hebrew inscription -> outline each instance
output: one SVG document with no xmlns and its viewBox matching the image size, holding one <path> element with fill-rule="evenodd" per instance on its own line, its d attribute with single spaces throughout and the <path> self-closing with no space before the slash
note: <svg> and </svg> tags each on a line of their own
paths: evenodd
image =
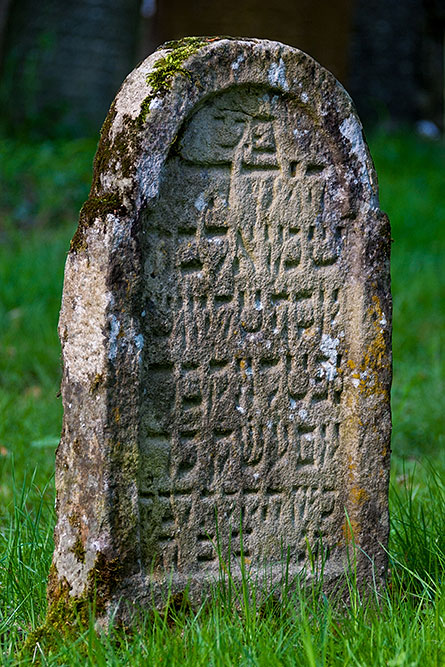
<svg viewBox="0 0 445 667">
<path fill-rule="evenodd" d="M 207 100 L 183 126 L 165 164 L 159 198 L 145 214 L 144 337 L 151 342 L 144 355 L 143 412 L 139 492 L 144 565 L 188 571 L 204 567 L 217 570 L 216 531 L 222 548 L 239 555 L 241 528 L 245 556 L 256 561 L 279 562 L 288 547 L 295 562 L 303 560 L 308 539 L 312 545 L 321 537 L 328 546 L 333 522 L 342 512 L 335 471 L 341 428 L 343 331 L 337 322 L 344 306 L 342 274 L 338 265 L 346 232 L 341 218 L 334 217 L 333 192 L 326 187 L 326 174 L 332 163 L 327 144 L 314 139 L 314 123 L 282 95 L 264 87 L 238 87 Z"/>
</svg>

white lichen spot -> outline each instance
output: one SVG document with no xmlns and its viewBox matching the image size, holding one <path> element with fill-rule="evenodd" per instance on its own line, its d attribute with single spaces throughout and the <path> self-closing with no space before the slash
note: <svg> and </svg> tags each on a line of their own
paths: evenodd
<svg viewBox="0 0 445 667">
<path fill-rule="evenodd" d="M 340 133 L 351 143 L 351 150 L 359 159 L 364 164 L 366 164 L 366 153 L 361 126 L 355 116 L 351 114 L 344 120 L 340 126 Z"/>
<path fill-rule="evenodd" d="M 236 406 L 236 410 L 241 414 L 244 414 L 245 413 L 245 409 L 241 406 L 237 405 L 239 406 Z"/>
<path fill-rule="evenodd" d="M 290 405 L 292 409 L 295 409 L 296 405 L 296 401 L 292 398 L 290 398 Z"/>
<path fill-rule="evenodd" d="M 112 362 L 116 358 L 117 352 L 118 343 L 117 341 L 120 330 L 120 323 L 114 314 L 111 317 L 110 329 L 109 342 L 109 350 L 108 357 Z"/>
<path fill-rule="evenodd" d="M 298 413 L 299 417 L 303 420 L 307 419 L 308 414 L 306 410 L 304 409 L 300 409 Z"/>
<path fill-rule="evenodd" d="M 305 103 L 307 103 L 309 101 L 309 97 L 307 93 L 305 92 L 304 91 L 301 95 L 301 100 Z"/>
<path fill-rule="evenodd" d="M 255 308 L 258 312 L 259 311 L 263 310 L 263 306 L 259 298 L 258 297 L 255 301 Z"/>
<path fill-rule="evenodd" d="M 240 54 L 236 60 L 232 63 L 231 68 L 234 71 L 238 70 L 240 66 L 240 65 L 245 59 L 245 58 L 244 54 Z"/>
<path fill-rule="evenodd" d="M 146 312 L 144 309 L 141 314 L 141 317 L 145 317 L 146 316 Z"/>
<path fill-rule="evenodd" d="M 354 387 L 358 388 L 360 384 L 360 382 L 359 378 L 351 378 L 351 381 Z"/>
<path fill-rule="evenodd" d="M 356 156 L 360 166 L 360 175 L 362 182 L 372 187 L 367 167 L 367 153 L 363 137 L 362 128 L 357 118 L 352 114 L 344 120 L 340 126 L 340 131 L 344 137 L 351 143 L 350 152 Z M 374 191 L 374 198 L 378 197 Z M 375 201 L 373 205 L 378 205 Z"/>
<path fill-rule="evenodd" d="M 139 334 L 135 336 L 135 342 L 136 348 L 140 351 L 143 349 L 144 345 L 144 338 L 142 334 Z"/>
<path fill-rule="evenodd" d="M 322 371 L 326 376 L 328 381 L 333 381 L 337 374 L 337 371 L 336 366 L 332 365 L 329 361 L 325 362 L 322 362 L 321 367 L 322 365 Z"/>
<path fill-rule="evenodd" d="M 197 198 L 194 203 L 195 208 L 199 211 L 201 212 L 206 208 L 207 204 L 205 200 L 204 195 L 205 194 L 201 193 L 200 194 Z"/>
<path fill-rule="evenodd" d="M 260 476 L 260 474 L 258 473 L 254 473 L 253 476 L 256 481 Z"/>
<path fill-rule="evenodd" d="M 327 360 L 321 363 L 322 376 L 325 374 L 328 380 L 331 381 L 337 376 L 337 347 L 339 344 L 339 338 L 333 338 L 327 334 L 323 334 L 320 349 Z"/>
<path fill-rule="evenodd" d="M 273 86 L 279 86 L 283 89 L 286 90 L 290 89 L 286 79 L 286 68 L 284 62 L 281 57 L 278 63 L 272 63 L 268 71 L 268 77 L 269 83 Z"/>
<path fill-rule="evenodd" d="M 151 102 L 149 106 L 149 111 L 152 111 L 162 106 L 162 98 L 155 97 Z"/>
<path fill-rule="evenodd" d="M 385 316 L 382 312 L 382 317 L 379 323 L 382 327 L 385 327 L 387 325 L 387 321 Z"/>
<path fill-rule="evenodd" d="M 312 433 L 305 433 L 303 436 L 304 439 L 308 441 L 312 441 L 314 438 L 314 437 Z"/>
<path fill-rule="evenodd" d="M 271 430 L 273 426 L 273 423 L 270 419 L 267 423 L 267 427 L 270 431 Z"/>
</svg>

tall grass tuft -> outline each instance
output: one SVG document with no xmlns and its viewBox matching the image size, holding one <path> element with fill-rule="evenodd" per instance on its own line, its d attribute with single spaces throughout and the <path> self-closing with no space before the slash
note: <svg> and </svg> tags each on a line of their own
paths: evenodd
<svg viewBox="0 0 445 667">
<path fill-rule="evenodd" d="M 12 491 L 12 499 L 8 523 L 0 533 L 0 640 L 4 654 L 11 655 L 16 644 L 23 640 L 30 628 L 37 626 L 45 612 L 45 593 L 49 562 L 53 548 L 53 510 L 48 508 L 45 498 L 45 488 L 41 491 L 34 486 L 35 474 L 25 478 L 20 488 L 16 486 L 14 468 L 12 467 L 11 483 Z"/>
</svg>

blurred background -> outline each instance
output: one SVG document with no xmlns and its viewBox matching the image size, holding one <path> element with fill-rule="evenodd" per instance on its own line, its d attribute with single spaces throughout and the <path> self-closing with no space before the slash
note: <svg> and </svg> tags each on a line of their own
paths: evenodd
<svg viewBox="0 0 445 667">
<path fill-rule="evenodd" d="M 278 0 L 226 0 L 219 2 L 208 0 L 15 0 L 0 0 L 0 104 L 2 121 L 10 131 L 28 129 L 48 135 L 67 133 L 76 136 L 96 130 L 101 123 L 116 92 L 125 77 L 135 65 L 165 41 L 189 35 L 225 35 L 269 38 L 295 46 L 307 52 L 333 73 L 350 93 L 366 126 L 381 124 L 418 123 L 419 131 L 434 136 L 444 127 L 444 80 L 445 0 Z"/>
</svg>

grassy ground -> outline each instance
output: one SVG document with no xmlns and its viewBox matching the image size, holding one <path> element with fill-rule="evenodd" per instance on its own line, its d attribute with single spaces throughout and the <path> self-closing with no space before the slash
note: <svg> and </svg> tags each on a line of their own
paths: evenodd
<svg viewBox="0 0 445 667">
<path fill-rule="evenodd" d="M 39 641 L 23 651 L 23 642 L 44 617 L 46 580 L 52 552 L 54 451 L 60 431 L 61 405 L 57 395 L 60 376 L 56 325 L 61 292 L 64 257 L 76 222 L 77 212 L 88 190 L 94 141 L 55 141 L 31 145 L 1 139 L 0 244 L 0 648 L 3 664 L 121 665 L 364 665 L 445 665 L 445 547 L 444 362 L 445 274 L 443 263 L 445 247 L 445 147 L 404 134 L 391 136 L 375 135 L 370 143 L 380 178 L 382 207 L 389 213 L 393 228 L 394 358 L 393 416 L 394 420 L 390 553 L 391 575 L 386 590 L 367 600 L 360 599 L 351 569 L 348 607 L 326 600 L 317 587 L 305 594 L 284 592 L 283 603 L 277 606 L 273 596 L 260 605 L 247 601 L 247 588 L 256 589 L 246 573 L 245 589 L 233 592 L 237 605 L 227 599 L 227 585 L 197 614 L 174 608 L 164 615 L 152 614 L 141 619 L 137 632 L 112 632 L 106 637 L 98 637 L 91 626 L 76 637 L 51 636 L 51 642 Z"/>
</svg>

